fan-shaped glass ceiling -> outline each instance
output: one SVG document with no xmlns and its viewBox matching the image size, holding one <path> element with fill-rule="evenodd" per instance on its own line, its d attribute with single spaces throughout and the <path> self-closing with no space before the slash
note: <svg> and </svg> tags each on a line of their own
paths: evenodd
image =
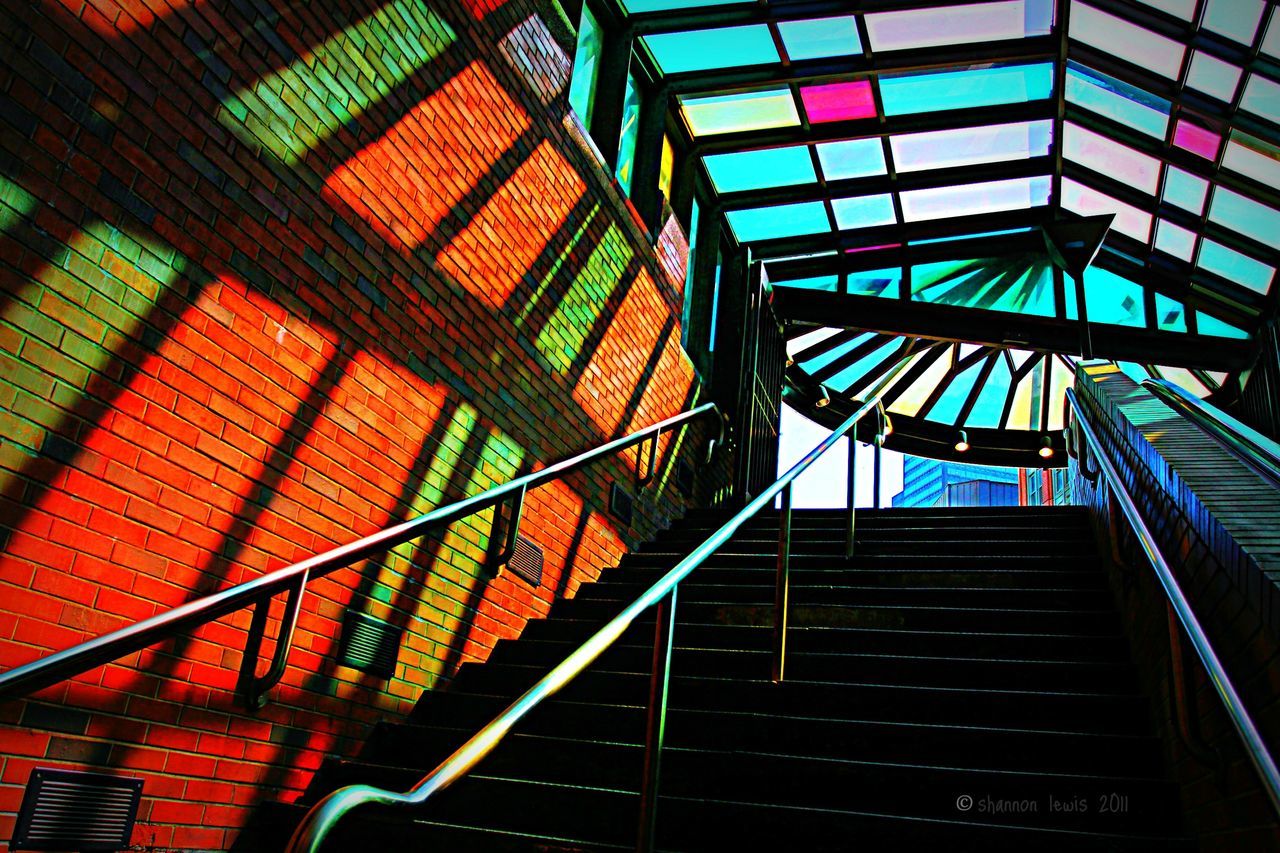
<svg viewBox="0 0 1280 853">
<path fill-rule="evenodd" d="M 891 410 L 923 436 L 932 424 L 1001 432 L 1055 430 L 1075 357 L 1085 353 L 1158 372 L 1204 395 L 1226 393 L 1253 358 L 1252 338 L 1275 310 L 1280 216 L 1280 7 L 1262 0 L 998 0 L 922 7 L 919 2 L 680 2 L 676 0 L 617 0 L 636 36 L 637 54 L 668 99 L 670 129 L 681 134 L 731 237 L 764 262 L 780 316 L 791 324 L 795 374 L 852 396 L 904 347 L 927 347 L 894 389 Z M 1043 230 L 1074 217 L 1114 214 L 1101 250 L 1079 283 L 1054 266 Z"/>
</svg>

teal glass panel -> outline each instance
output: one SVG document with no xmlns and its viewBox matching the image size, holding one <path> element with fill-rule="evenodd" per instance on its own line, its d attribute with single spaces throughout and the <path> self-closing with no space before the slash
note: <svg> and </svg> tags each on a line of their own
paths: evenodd
<svg viewBox="0 0 1280 853">
<path fill-rule="evenodd" d="M 1194 17 L 1198 0 L 1138 0 L 1143 4 L 1160 10 L 1186 21 L 1191 21 Z"/>
<path fill-rule="evenodd" d="M 953 242 L 961 240 L 977 239 L 1025 232 L 1033 230 L 1029 227 L 1015 228 L 969 234 L 952 235 L 933 238 L 913 240 L 909 241 L 907 245 L 924 245 L 938 243 Z"/>
<path fill-rule="evenodd" d="M 954 424 L 963 406 L 975 384 L 983 365 L 983 361 L 979 360 L 955 377 L 932 408 L 925 415 L 926 420 L 948 424 Z"/>
<path fill-rule="evenodd" d="M 879 138 L 870 138 L 817 144 L 817 153 L 825 179 L 829 181 L 883 175 L 887 172 L 882 143 Z"/>
<path fill-rule="evenodd" d="M 912 268 L 911 298 L 916 301 L 1029 314 L 1040 316 L 1055 316 L 1052 270 L 1044 257 L 1018 255 L 998 258 L 940 262 L 916 265 Z"/>
<path fill-rule="evenodd" d="M 691 325 L 691 318 L 695 288 L 694 281 L 699 243 L 700 207 L 696 195 L 691 201 L 691 207 L 689 231 L 689 247 L 684 286 L 681 328 L 681 345 L 689 352 L 689 333 Z"/>
<path fill-rule="evenodd" d="M 849 293 L 853 295 L 874 296 L 896 298 L 899 294 L 902 272 L 900 267 L 876 270 L 849 272 L 847 276 L 847 288 Z"/>
<path fill-rule="evenodd" d="M 885 115 L 899 115 L 955 109 L 963 109 L 1047 99 L 1051 96 L 1053 87 L 1053 66 L 1050 62 L 991 68 L 973 68 L 955 71 L 914 73 L 895 76 L 883 76 L 880 81 L 881 96 Z"/>
<path fill-rule="evenodd" d="M 1163 331 L 1182 332 L 1187 332 L 1185 309 L 1183 303 L 1159 293 L 1154 294 L 1157 328 Z"/>
<path fill-rule="evenodd" d="M 1280 187 L 1280 148 L 1262 140 L 1233 130 L 1223 157 L 1223 167 L 1253 179 L 1268 187 Z"/>
<path fill-rule="evenodd" d="M 840 291 L 839 277 L 835 275 L 828 275 L 801 279 L 778 281 L 773 284 L 778 287 L 787 287 L 836 293 Z"/>
<path fill-rule="evenodd" d="M 892 199 L 888 193 L 878 195 L 832 199 L 832 205 L 838 229 L 844 230 L 895 224 L 897 221 Z"/>
<path fill-rule="evenodd" d="M 825 207 L 821 202 L 802 202 L 798 203 L 729 211 L 726 216 L 739 242 L 745 242 L 830 232 L 830 226 Z"/>
<path fill-rule="evenodd" d="M 624 97 L 617 165 L 615 175 L 625 194 L 629 196 L 631 192 L 635 152 L 638 136 L 638 125 L 641 98 L 639 86 L 633 74 L 628 73 Z"/>
<path fill-rule="evenodd" d="M 1203 211 L 1209 183 L 1204 179 L 1176 167 L 1170 166 L 1166 169 L 1166 174 L 1163 201 L 1200 216 Z"/>
<path fill-rule="evenodd" d="M 1005 358 L 1001 356 L 995 359 L 994 365 L 983 386 L 973 408 L 963 426 L 977 428 L 998 428 L 1010 390 L 1012 377 Z"/>
<path fill-rule="evenodd" d="M 891 358 L 901 347 L 900 341 L 891 338 L 887 343 L 860 359 L 852 365 L 831 377 L 827 385 L 839 392 L 846 392 L 853 388 L 873 368 L 881 364 L 887 359 Z"/>
<path fill-rule="evenodd" d="M 904 191 L 899 194 L 905 221 L 912 222 L 932 219 L 979 215 L 997 212 L 1026 209 L 1047 204 L 1050 190 L 1050 178 L 1044 177 L 1018 178 L 956 186 Z"/>
<path fill-rule="evenodd" d="M 1202 242 L 1197 262 L 1198 267 L 1261 294 L 1268 294 L 1275 272 L 1274 268 L 1266 264 L 1205 237 Z"/>
<path fill-rule="evenodd" d="M 896 135 L 889 138 L 896 171 L 905 172 L 1018 160 L 1048 155 L 1052 136 L 1052 121 L 1044 120 Z"/>
<path fill-rule="evenodd" d="M 1252 45 L 1266 5 L 1264 0 L 1207 0 L 1201 24 L 1204 29 L 1217 33 L 1245 45 Z"/>
<path fill-rule="evenodd" d="M 869 13 L 864 16 L 871 48 L 877 52 L 926 48 L 968 43 L 1000 41 L 1048 34 L 1051 22 L 1052 14 L 1050 0 L 1005 0 L 978 4 L 951 4 L 928 8 Z"/>
<path fill-rule="evenodd" d="M 849 16 L 810 20 L 778 22 L 778 26 L 788 57 L 793 61 L 860 54 L 863 52 L 854 17 Z"/>
<path fill-rule="evenodd" d="M 623 10 L 631 14 L 640 14 L 665 11 L 687 11 L 698 8 L 731 5 L 755 5 L 751 0 L 620 0 Z"/>
<path fill-rule="evenodd" d="M 1274 58 L 1280 58 L 1280 7 L 1273 7 L 1261 47 L 1261 51 Z"/>
<path fill-rule="evenodd" d="M 801 362 L 801 366 L 810 373 L 820 370 L 851 352 L 856 348 L 874 337 L 874 333 L 868 332 L 859 335 L 844 343 L 834 347 L 815 357 Z"/>
<path fill-rule="evenodd" d="M 1091 266 L 1086 269 L 1084 283 L 1090 322 L 1139 327 L 1145 327 L 1145 313 L 1142 287 L 1120 275 L 1097 266 Z M 1067 301 L 1067 319 L 1078 319 L 1074 296 L 1074 287 L 1068 286 L 1066 290 L 1072 295 Z"/>
<path fill-rule="evenodd" d="M 1199 334 L 1243 340 L 1250 338 L 1249 333 L 1205 312 L 1197 311 L 1196 316 L 1197 325 Z"/>
<path fill-rule="evenodd" d="M 799 115 L 793 98 L 787 88 L 756 92 L 689 98 L 682 100 L 681 108 L 692 133 L 697 136 L 796 126 L 800 124 Z"/>
<path fill-rule="evenodd" d="M 1210 205 L 1209 219 L 1265 245 L 1274 245 L 1280 232 L 1280 210 L 1274 209 L 1232 190 L 1220 186 L 1215 188 Z"/>
<path fill-rule="evenodd" d="M 647 46 L 662 73 L 674 74 L 712 69 L 774 63 L 779 62 L 780 58 L 767 25 L 751 25 L 655 34 L 642 37 L 641 41 Z"/>
<path fill-rule="evenodd" d="M 1117 79 L 1069 62 L 1065 84 L 1065 95 L 1069 102 L 1160 140 L 1164 139 L 1168 126 L 1171 103 Z"/>
<path fill-rule="evenodd" d="M 1241 108 L 1276 123 L 1280 123 L 1280 84 L 1257 73 L 1250 73 L 1241 102 Z"/>
<path fill-rule="evenodd" d="M 1071 38 L 1093 46 L 1103 53 L 1126 61 L 1146 70 L 1171 79 L 1178 79 L 1186 48 L 1178 42 L 1123 19 L 1076 0 L 1072 0 L 1069 21 L 1069 34 Z"/>
<path fill-rule="evenodd" d="M 1186 83 L 1188 87 L 1226 102 L 1232 101 L 1242 73 L 1241 67 L 1218 59 L 1201 51 L 1193 51 Z"/>
<path fill-rule="evenodd" d="M 1155 248 L 1187 262 L 1191 261 L 1194 255 L 1196 242 L 1196 237 L 1195 233 L 1164 219 L 1159 219 L 1157 223 Z"/>
<path fill-rule="evenodd" d="M 817 180 L 808 147 L 802 145 L 770 149 L 753 150 L 705 156 L 703 161 L 716 190 L 723 193 L 813 183 Z"/>
<path fill-rule="evenodd" d="M 584 127 L 590 129 L 594 106 L 594 95 L 599 69 L 599 63 L 602 47 L 602 35 L 598 22 L 584 2 L 582 17 L 578 33 L 578 38 L 570 87 L 569 102 L 570 106 L 581 119 Z"/>
</svg>

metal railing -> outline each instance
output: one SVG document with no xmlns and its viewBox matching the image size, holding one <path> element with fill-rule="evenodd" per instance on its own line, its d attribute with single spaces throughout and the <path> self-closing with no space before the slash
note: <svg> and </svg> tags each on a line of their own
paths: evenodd
<svg viewBox="0 0 1280 853">
<path fill-rule="evenodd" d="M 635 464 L 637 484 L 642 487 L 653 479 L 657 445 L 662 434 L 704 416 L 713 416 L 721 429 L 707 453 L 724 440 L 724 422 L 717 404 L 708 403 L 476 495 L 439 508 L 366 537 L 191 602 L 0 674 L 0 701 L 19 698 L 253 605 L 254 609 L 236 689 L 251 710 L 263 707 L 267 693 L 283 676 L 306 585 L 311 581 L 490 507 L 494 507 L 487 564 L 493 571 L 512 559 L 527 491 L 629 447 L 649 442 L 649 447 L 637 449 Z M 288 594 L 271 662 L 263 676 L 256 675 L 272 599 L 282 591 Z M 504 504 L 511 505 L 504 521 Z"/>
<path fill-rule="evenodd" d="M 573 680 L 616 641 L 646 610 L 657 605 L 654 649 L 646 723 L 645 757 L 640 798 L 637 850 L 647 853 L 653 849 L 658 781 L 664 731 L 678 584 L 730 540 L 740 527 L 781 496 L 777 585 L 775 604 L 773 679 L 783 680 L 787 611 L 791 489 L 794 479 L 828 451 L 866 415 L 879 409 L 881 399 L 899 373 L 911 362 L 915 354 L 908 354 L 886 373 L 861 405 L 827 437 L 613 618 L 408 791 L 401 793 L 366 785 L 345 786 L 329 794 L 311 809 L 297 828 L 287 849 L 293 853 L 317 851 L 338 822 L 356 806 L 371 805 L 406 808 L 419 806 L 465 774 L 493 750 L 522 718 Z"/>
<path fill-rule="evenodd" d="M 1074 413 L 1073 426 L 1086 440 L 1075 447 L 1083 466 L 1086 446 L 1093 457 L 1095 469 L 1105 480 L 1115 501 L 1128 521 L 1143 551 L 1154 569 L 1187 636 L 1207 671 L 1211 681 L 1245 747 L 1246 753 L 1258 774 L 1273 808 L 1280 815 L 1280 771 L 1193 611 L 1115 466 L 1105 452 L 1074 390 L 1069 388 L 1066 393 L 1067 402 Z"/>
<path fill-rule="evenodd" d="M 1280 445 L 1237 419 L 1200 399 L 1176 384 L 1165 379 L 1146 379 L 1140 385 L 1216 439 L 1226 450 L 1267 479 L 1280 488 Z"/>
</svg>

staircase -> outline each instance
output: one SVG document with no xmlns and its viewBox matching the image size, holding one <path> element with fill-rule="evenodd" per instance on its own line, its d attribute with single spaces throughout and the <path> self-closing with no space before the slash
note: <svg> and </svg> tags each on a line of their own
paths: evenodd
<svg viewBox="0 0 1280 853">
<path fill-rule="evenodd" d="M 1177 792 L 1164 777 L 1161 757 L 1084 512 L 1070 507 L 866 511 L 859 514 L 858 557 L 844 564 L 841 512 L 795 511 L 787 683 L 769 681 L 777 515 L 760 516 L 680 587 L 658 820 L 658 847 L 673 850 L 877 850 L 930 845 L 949 850 L 1157 851 L 1195 849 L 1179 835 Z M 488 759 L 416 815 L 353 812 L 328 849 L 556 851 L 630 849 L 634 844 L 653 624 L 650 616 L 565 691 L 533 713 Z M 521 639 L 501 642 L 486 665 L 465 665 L 448 690 L 425 695 L 408 723 L 380 725 L 357 760 L 329 762 L 318 775 L 309 802 L 340 785 L 362 782 L 403 790 L 416 781 L 714 529 L 721 515 L 698 511 L 528 627 Z M 237 850 L 279 850 L 304 807 L 275 804 L 243 835 Z"/>
</svg>

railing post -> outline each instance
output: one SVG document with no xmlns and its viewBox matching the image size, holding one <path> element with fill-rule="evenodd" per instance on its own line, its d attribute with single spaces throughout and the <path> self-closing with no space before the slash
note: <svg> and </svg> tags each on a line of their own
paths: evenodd
<svg viewBox="0 0 1280 853">
<path fill-rule="evenodd" d="M 874 444 L 873 471 L 873 508 L 880 509 L 882 505 L 881 493 L 882 489 L 882 447 L 881 443 L 878 439 Z"/>
<path fill-rule="evenodd" d="M 844 555 L 846 559 L 851 559 L 854 553 L 855 545 L 856 495 L 856 478 L 857 444 L 856 435 L 850 434 L 848 438 L 847 491 L 847 523 Z"/>
<path fill-rule="evenodd" d="M 646 718 L 644 765 L 640 798 L 640 811 L 636 847 L 637 853 L 652 853 L 655 844 L 657 804 L 661 759 L 665 730 L 665 722 L 678 586 L 657 604 L 650 686 Z"/>
<path fill-rule="evenodd" d="M 791 541 L 791 520 L 792 486 L 789 482 L 781 491 L 780 498 L 779 527 L 773 641 L 772 681 L 780 684 L 784 679 L 785 653 L 788 612 L 789 580 L 789 561 Z"/>
</svg>

